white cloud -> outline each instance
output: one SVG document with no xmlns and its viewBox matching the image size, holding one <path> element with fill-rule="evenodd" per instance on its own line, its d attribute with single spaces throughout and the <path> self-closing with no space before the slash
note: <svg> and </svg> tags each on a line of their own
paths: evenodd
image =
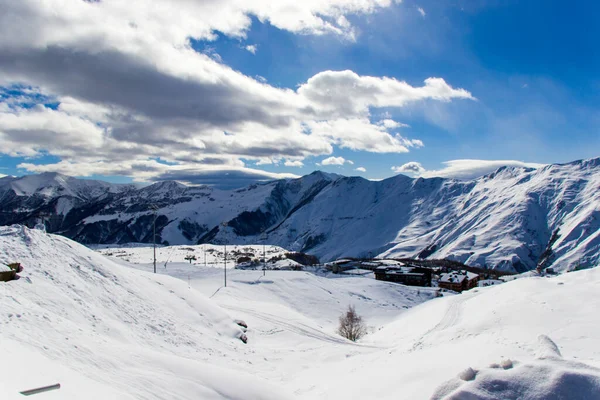
<svg viewBox="0 0 600 400">
<path fill-rule="evenodd" d="M 387 129 L 393 129 L 403 127 L 409 127 L 409 125 L 398 122 L 388 118 L 387 118 L 378 122 L 377 124 L 386 128 Z"/>
<path fill-rule="evenodd" d="M 419 175 L 423 173 L 425 170 L 420 163 L 416 162 L 409 162 L 399 166 L 394 166 L 390 169 L 396 173 L 406 173 Z"/>
<path fill-rule="evenodd" d="M 98 148 L 103 146 L 104 142 L 105 130 L 88 120 L 69 113 L 54 110 L 38 105 L 30 109 L 14 109 L 9 112 L 0 112 L 0 139 L 2 146 L 0 152 L 13 156 L 26 156 L 30 157 L 38 155 L 40 151 L 45 150 L 57 156 L 75 156 L 81 148 Z"/>
<path fill-rule="evenodd" d="M 190 38 L 203 41 L 216 40 L 216 33 L 234 38 L 244 39 L 254 16 L 280 29 L 303 35 L 333 34 L 352 39 L 357 33 L 347 16 L 372 13 L 392 4 L 392 0 L 278 1 L 252 1 L 222 0 L 217 8 L 212 1 L 156 0 L 150 8 L 141 0 L 122 1 L 106 0 L 100 2 L 70 1 L 61 2 L 61 12 L 57 14 L 54 2 L 0 0 L 0 85 L 20 84 L 28 86 L 23 96 L 48 95 L 60 103 L 57 111 L 39 106 L 31 109 L 0 103 L 0 154 L 34 157 L 44 151 L 63 160 L 47 166 L 25 165 L 31 171 L 51 168 L 62 173 L 70 166 L 99 175 L 118 170 L 137 179 L 146 179 L 150 170 L 158 177 L 162 168 L 146 168 L 152 159 L 160 158 L 176 166 L 168 170 L 194 171 L 200 168 L 211 169 L 206 160 L 220 161 L 220 167 L 244 169 L 242 159 L 264 163 L 266 159 L 286 160 L 297 164 L 308 156 L 331 155 L 335 146 L 361 151 L 384 153 L 402 153 L 423 145 L 422 141 L 387 132 L 402 125 L 392 120 L 379 124 L 370 122 L 371 108 L 402 107 L 409 103 L 426 100 L 445 101 L 474 98 L 467 90 L 453 88 L 440 78 L 428 78 L 423 86 L 415 87 L 393 78 L 361 76 L 351 71 L 326 71 L 316 74 L 294 90 L 270 86 L 263 77 L 251 78 L 225 65 L 211 46 L 205 45 L 205 54 L 192 49 Z"/>
<path fill-rule="evenodd" d="M 414 87 L 403 81 L 399 81 L 393 78 L 385 77 L 360 76 L 352 71 L 327 71 L 321 72 L 312 77 L 304 84 L 299 87 L 298 94 L 318 107 L 320 117 L 336 118 L 353 116 L 358 117 L 368 117 L 370 107 L 402 107 L 408 103 L 428 99 L 443 101 L 449 101 L 455 98 L 474 99 L 471 93 L 463 89 L 454 89 L 441 78 L 428 78 L 424 81 L 425 85 L 420 87 Z"/>
<path fill-rule="evenodd" d="M 336 165 L 340 166 L 345 164 L 346 163 L 350 163 L 354 164 L 352 162 L 342 157 L 334 157 L 332 156 L 321 161 L 320 165 L 327 166 L 332 165 Z"/>
<path fill-rule="evenodd" d="M 286 160 L 284 164 L 285 166 L 290 167 L 303 167 L 304 165 L 304 163 L 302 161 L 298 160 Z"/>
<path fill-rule="evenodd" d="M 362 173 L 366 172 L 366 168 L 362 167 L 357 167 L 355 170 L 359 172 L 364 172 Z"/>
<path fill-rule="evenodd" d="M 526 168 L 540 168 L 546 164 L 532 163 L 528 163 L 520 161 L 510 160 L 485 160 L 463 159 L 461 160 L 453 160 L 442 163 L 446 166 L 439 170 L 427 170 L 421 166 L 419 162 L 410 162 L 398 167 L 392 167 L 392 170 L 397 173 L 407 173 L 426 178 L 438 177 L 460 179 L 468 180 L 477 178 L 491 173 L 504 166 Z"/>
<path fill-rule="evenodd" d="M 209 166 L 169 165 L 153 160 L 133 160 L 116 164 L 102 161 L 91 163 L 72 163 L 65 160 L 55 164 L 38 165 L 31 163 L 21 163 L 17 167 L 34 173 L 51 172 L 57 172 L 68 175 L 75 176 L 108 175 L 132 176 L 136 182 L 147 182 L 163 180 L 175 180 L 187 183 L 206 183 L 210 180 L 242 180 L 240 184 L 232 184 L 233 187 L 243 186 L 247 183 L 276 179 L 297 178 L 298 175 L 286 173 L 273 173 L 255 169 L 236 166 L 219 165 Z"/>
<path fill-rule="evenodd" d="M 246 45 L 244 48 L 248 51 L 253 54 L 256 54 L 258 48 L 259 47 L 255 44 L 251 45 Z"/>
<path fill-rule="evenodd" d="M 420 13 L 423 18 L 424 16 L 425 18 L 426 14 L 425 10 L 421 7 L 417 7 L 418 12 Z"/>
<path fill-rule="evenodd" d="M 359 151 L 365 151 L 377 153 L 404 153 L 408 152 L 410 147 L 422 147 L 423 143 L 419 140 L 413 140 L 407 139 L 398 134 L 393 135 L 387 132 L 385 126 L 372 124 L 368 118 L 352 118 L 350 119 L 337 119 L 321 121 L 312 121 L 305 123 L 313 137 L 317 137 L 341 147 Z"/>
<path fill-rule="evenodd" d="M 222 63 L 222 58 L 217 52 L 215 47 L 211 46 L 205 46 L 205 47 L 202 52 L 202 53 L 206 55 L 215 61 L 219 63 Z"/>
</svg>

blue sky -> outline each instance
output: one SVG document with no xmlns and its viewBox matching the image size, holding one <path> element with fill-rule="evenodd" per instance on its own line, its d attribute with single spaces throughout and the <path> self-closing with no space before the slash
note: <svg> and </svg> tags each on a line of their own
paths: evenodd
<svg viewBox="0 0 600 400">
<path fill-rule="evenodd" d="M 208 14 L 199 9 L 181 10 L 186 16 L 173 20 L 168 13 L 139 13 L 135 8 L 116 14 L 108 1 L 84 5 L 73 3 L 72 20 L 53 22 L 52 11 L 25 0 L 24 7 L 8 10 L 43 26 L 19 36 L 20 31 L 1 35 L 0 48 L 8 55 L 0 60 L 0 138 L 7 145 L 0 147 L 0 174 L 15 175 L 51 171 L 121 182 L 178 179 L 197 183 L 244 176 L 248 181 L 306 174 L 316 169 L 376 179 L 401 174 L 471 178 L 503 165 L 535 166 L 600 156 L 600 85 L 600 57 L 595 40 L 600 34 L 594 19 L 600 7 L 592 2 L 569 5 L 558 1 L 411 1 L 371 0 L 367 8 L 342 0 L 330 7 L 318 2 L 277 11 L 265 0 L 241 10 L 223 2 L 218 10 L 207 0 Z M 441 78 L 444 87 L 424 85 L 427 78 Z M 110 29 L 95 20 L 115 21 Z M 91 24 L 90 34 L 78 28 L 83 24 Z M 9 19 L 0 24 L 11 30 Z M 393 121 L 383 129 L 383 120 Z"/>
</svg>

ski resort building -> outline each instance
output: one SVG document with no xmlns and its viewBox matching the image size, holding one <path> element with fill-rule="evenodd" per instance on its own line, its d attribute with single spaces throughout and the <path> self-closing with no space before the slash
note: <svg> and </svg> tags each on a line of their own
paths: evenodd
<svg viewBox="0 0 600 400">
<path fill-rule="evenodd" d="M 382 266 L 379 266 L 374 271 L 376 280 L 380 280 L 399 283 L 411 286 L 431 286 L 432 274 L 431 270 L 427 268 L 417 267 Z"/>
<path fill-rule="evenodd" d="M 463 270 L 442 274 L 438 282 L 438 287 L 459 292 L 470 289 L 477 286 L 479 279 L 479 275 L 474 273 Z"/>
</svg>

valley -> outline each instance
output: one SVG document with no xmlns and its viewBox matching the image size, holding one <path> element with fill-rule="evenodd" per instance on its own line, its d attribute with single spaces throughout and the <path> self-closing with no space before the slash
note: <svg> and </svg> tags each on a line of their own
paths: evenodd
<svg viewBox="0 0 600 400">
<path fill-rule="evenodd" d="M 495 287 L 477 288 L 461 294 L 434 298 L 434 288 L 409 287 L 353 275 L 320 274 L 304 271 L 229 270 L 227 287 L 223 287 L 223 267 L 194 265 L 178 259 L 152 273 L 152 256 L 147 247 L 127 248 L 129 262 L 115 255 L 104 256 L 67 239 L 28 228 L 16 226 L 0 228 L 0 263 L 21 262 L 24 268 L 19 280 L 0 284 L 0 349 L 5 357 L 1 373 L 16 376 L 1 387 L 6 392 L 60 381 L 61 389 L 45 398 L 110 398 L 303 399 L 371 398 L 394 399 L 460 398 L 467 393 L 488 393 L 484 400 L 513 395 L 522 390 L 570 390 L 569 376 L 577 376 L 580 382 L 573 398 L 586 399 L 600 388 L 600 354 L 595 344 L 599 326 L 597 292 L 600 276 L 597 268 L 555 276 L 522 278 Z M 367 323 L 369 333 L 354 344 L 336 334 L 338 316 L 352 304 Z M 247 345 L 238 340 L 243 331 L 235 322 L 239 319 L 247 323 Z M 554 376 L 546 384 L 534 378 L 540 371 Z M 158 254 L 175 254 L 177 250 L 162 247 Z"/>
</svg>

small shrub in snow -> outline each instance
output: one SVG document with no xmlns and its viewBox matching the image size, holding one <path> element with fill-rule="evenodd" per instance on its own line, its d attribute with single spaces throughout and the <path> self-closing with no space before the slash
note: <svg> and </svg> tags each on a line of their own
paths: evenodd
<svg viewBox="0 0 600 400">
<path fill-rule="evenodd" d="M 357 314 L 353 306 L 349 306 L 346 312 L 340 317 L 339 322 L 338 333 L 342 336 L 350 340 L 355 341 L 359 339 L 366 334 L 367 330 L 366 326 L 363 321 L 361 317 Z"/>
</svg>

